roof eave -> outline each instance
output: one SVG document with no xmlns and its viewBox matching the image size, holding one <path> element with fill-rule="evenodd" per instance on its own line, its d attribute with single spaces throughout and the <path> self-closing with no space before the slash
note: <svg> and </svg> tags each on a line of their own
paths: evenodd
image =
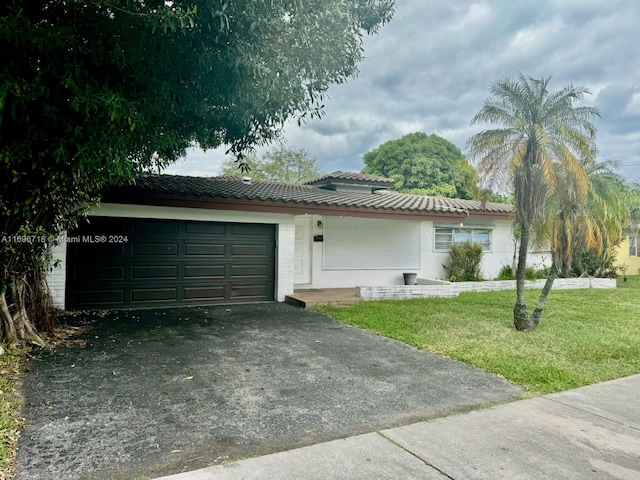
<svg viewBox="0 0 640 480">
<path fill-rule="evenodd" d="M 468 213 L 463 211 L 423 211 L 375 207 L 345 206 L 328 204 L 243 198 L 182 195 L 159 193 L 139 193 L 123 195 L 106 195 L 103 199 L 103 203 L 110 203 L 177 207 L 222 210 L 293 214 L 293 215 L 310 214 L 329 216 L 348 216 L 396 220 L 442 221 L 461 222 L 468 218 Z"/>
</svg>

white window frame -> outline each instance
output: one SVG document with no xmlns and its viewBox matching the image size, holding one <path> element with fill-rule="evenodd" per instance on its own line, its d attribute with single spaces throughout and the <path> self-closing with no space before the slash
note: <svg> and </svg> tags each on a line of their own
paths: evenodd
<svg viewBox="0 0 640 480">
<path fill-rule="evenodd" d="M 638 257 L 638 238 L 637 234 L 633 235 L 629 235 L 629 256 L 632 257 Z"/>
<path fill-rule="evenodd" d="M 493 229 L 488 226 L 454 226 L 436 225 L 434 228 L 434 252 L 449 252 L 453 243 L 460 243 L 466 241 L 471 241 L 481 244 L 483 248 L 483 252 L 488 253 L 492 252 L 493 244 Z M 480 236 L 484 237 L 488 235 L 488 242 L 480 240 Z M 443 240 L 448 233 L 449 240 Z M 446 242 L 446 247 L 441 245 Z"/>
</svg>

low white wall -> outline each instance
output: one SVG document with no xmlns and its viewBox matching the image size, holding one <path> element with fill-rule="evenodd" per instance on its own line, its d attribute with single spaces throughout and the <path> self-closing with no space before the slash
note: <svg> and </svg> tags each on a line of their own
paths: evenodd
<svg viewBox="0 0 640 480">
<path fill-rule="evenodd" d="M 366 300 L 425 298 L 450 298 L 458 296 L 460 292 L 481 292 L 505 290 L 516 290 L 515 279 L 507 281 L 465 282 L 455 282 L 437 285 L 422 284 L 411 286 L 398 285 L 392 286 L 362 286 L 356 287 L 356 294 Z M 560 278 L 555 280 L 553 286 L 553 290 L 594 288 L 603 289 L 615 289 L 617 283 L 616 279 L 600 278 Z M 525 289 L 540 289 L 544 286 L 545 280 L 525 281 Z"/>
<path fill-rule="evenodd" d="M 447 286 L 437 285 L 416 285 L 412 286 L 390 286 L 356 287 L 356 295 L 366 300 L 408 299 L 417 298 L 452 298 L 458 296 L 459 292 Z"/>
<path fill-rule="evenodd" d="M 445 280 L 431 279 L 417 278 L 416 280 L 416 284 L 419 285 L 449 285 L 451 282 Z"/>
</svg>

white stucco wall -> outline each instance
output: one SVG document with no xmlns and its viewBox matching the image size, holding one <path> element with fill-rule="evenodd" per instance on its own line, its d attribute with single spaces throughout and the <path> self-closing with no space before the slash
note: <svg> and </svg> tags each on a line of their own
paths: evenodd
<svg viewBox="0 0 640 480">
<path fill-rule="evenodd" d="M 284 296 L 293 292 L 293 262 L 295 238 L 294 215 L 278 214 L 185 208 L 118 204 L 102 204 L 91 211 L 88 215 L 94 216 L 143 218 L 223 222 L 277 224 L 276 271 L 276 285 L 275 298 L 279 301 L 284 301 Z M 55 306 L 64 309 L 66 272 L 66 244 L 58 246 L 54 252 L 54 257 L 61 260 L 59 267 L 53 270 L 48 276 L 48 283 L 53 296 Z"/>
<path fill-rule="evenodd" d="M 447 263 L 450 253 L 436 251 L 434 243 L 434 226 L 457 226 L 461 224 L 449 224 L 440 222 L 424 221 L 420 223 L 420 260 L 418 269 L 395 269 L 383 270 L 365 269 L 333 270 L 325 268 L 323 242 L 313 242 L 312 249 L 311 268 L 312 282 L 303 288 L 338 288 L 360 286 L 394 285 L 403 284 L 403 272 L 416 272 L 420 278 L 441 279 L 445 277 L 446 273 L 442 265 Z M 514 251 L 511 228 L 511 220 L 470 220 L 464 223 L 465 227 L 488 228 L 492 230 L 492 240 L 491 251 L 485 252 L 481 266 L 481 271 L 484 278 L 489 279 L 495 278 L 504 265 L 511 265 Z M 367 241 L 355 228 L 352 236 L 354 242 L 358 242 L 359 248 L 367 250 Z M 541 267 L 545 260 L 545 256 L 532 254 L 528 264 Z M 312 235 L 325 233 L 322 229 L 315 227 L 317 220 L 324 221 L 323 217 L 314 217 Z M 388 220 L 389 228 L 394 228 L 394 220 Z"/>
<path fill-rule="evenodd" d="M 313 216 L 311 237 L 312 241 L 311 256 L 311 283 L 303 288 L 346 288 L 358 285 L 374 285 L 403 284 L 403 278 L 402 273 L 411 270 L 403 269 L 357 269 L 326 269 L 324 263 L 324 242 L 313 242 L 313 235 L 325 235 L 324 227 L 317 227 L 318 220 L 324 223 L 326 218 L 319 216 Z M 357 229 L 354 229 L 352 238 L 364 251 L 367 247 L 366 240 Z M 393 228 L 395 221 L 389 221 L 389 228 Z"/>
</svg>

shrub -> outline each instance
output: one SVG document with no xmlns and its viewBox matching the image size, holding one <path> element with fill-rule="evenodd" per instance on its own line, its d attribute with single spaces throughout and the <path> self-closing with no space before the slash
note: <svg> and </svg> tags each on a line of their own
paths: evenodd
<svg viewBox="0 0 640 480">
<path fill-rule="evenodd" d="M 537 269 L 533 267 L 526 267 L 525 272 L 525 279 L 527 280 L 546 279 L 549 273 L 549 267 L 544 267 Z M 515 276 L 511 266 L 505 264 L 500 270 L 496 280 L 514 280 Z"/>
<path fill-rule="evenodd" d="M 511 266 L 507 265 L 506 265 L 501 268 L 497 277 L 496 276 L 496 280 L 514 280 L 515 278 L 513 271 Z"/>
<path fill-rule="evenodd" d="M 619 268 L 616 264 L 616 255 L 611 255 L 603 262 L 595 251 L 588 250 L 590 251 L 583 252 L 579 260 L 573 262 L 572 270 L 572 274 L 578 277 L 585 275 L 601 277 L 614 278 L 617 276 Z"/>
<path fill-rule="evenodd" d="M 467 281 L 476 281 L 483 280 L 480 274 L 480 265 L 483 255 L 482 245 L 473 242 L 454 243 L 451 248 L 449 265 L 443 265 L 447 273 L 447 280 L 454 282 Z"/>
<path fill-rule="evenodd" d="M 536 271 L 534 267 L 526 267 L 525 270 L 525 279 L 528 280 L 534 280 L 538 278 L 536 274 Z"/>
<path fill-rule="evenodd" d="M 536 277 L 539 279 L 546 279 L 549 275 L 550 271 L 550 267 L 543 267 L 541 268 L 536 270 Z"/>
</svg>

